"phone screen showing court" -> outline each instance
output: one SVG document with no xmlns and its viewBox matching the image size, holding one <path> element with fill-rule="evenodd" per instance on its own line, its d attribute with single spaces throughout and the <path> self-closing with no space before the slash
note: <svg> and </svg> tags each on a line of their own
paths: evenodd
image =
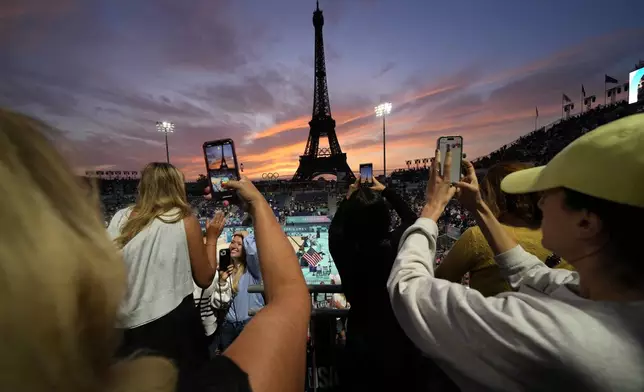
<svg viewBox="0 0 644 392">
<path fill-rule="evenodd" d="M 450 148 L 452 159 L 451 172 L 449 173 L 451 182 L 456 182 L 460 181 L 461 177 L 462 149 L 462 137 L 458 136 L 452 137 L 441 137 L 439 140 L 439 148 L 441 156 L 441 168 L 444 168 L 448 144 Z"/>
<path fill-rule="evenodd" d="M 206 153 L 208 164 L 208 173 L 212 188 L 212 192 L 231 192 L 221 186 L 224 184 L 230 180 L 238 180 L 237 169 L 237 165 L 232 143 L 224 143 L 222 144 L 215 144 L 206 147 Z"/>
</svg>

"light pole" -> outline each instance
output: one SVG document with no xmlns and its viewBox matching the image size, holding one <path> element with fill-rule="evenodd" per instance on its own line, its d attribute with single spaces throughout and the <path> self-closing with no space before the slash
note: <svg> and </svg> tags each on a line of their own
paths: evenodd
<svg viewBox="0 0 644 392">
<path fill-rule="evenodd" d="M 165 140 L 166 154 L 167 163 L 170 163 L 169 155 L 168 140 L 168 133 L 173 133 L 175 128 L 175 124 L 171 122 L 166 121 L 156 122 L 156 127 L 158 132 L 163 132 L 165 136 Z"/>
<path fill-rule="evenodd" d="M 382 117 L 382 122 L 383 144 L 383 171 L 385 180 L 386 182 L 386 116 L 391 113 L 392 107 L 392 103 L 386 102 L 375 107 L 375 112 L 377 117 Z"/>
</svg>

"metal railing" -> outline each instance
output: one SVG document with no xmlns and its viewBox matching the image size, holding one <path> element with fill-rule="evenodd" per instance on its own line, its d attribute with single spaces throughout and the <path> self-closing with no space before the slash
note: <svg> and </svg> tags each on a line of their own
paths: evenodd
<svg viewBox="0 0 644 392">
<path fill-rule="evenodd" d="M 317 308 L 313 308 L 311 312 L 311 320 L 309 326 L 309 341 L 307 347 L 307 368 L 305 390 L 315 392 L 321 389 L 328 391 L 334 391 L 341 390 L 337 373 L 339 363 L 342 353 L 339 349 L 336 342 L 337 328 L 336 319 L 348 317 L 349 309 Z M 342 293 L 341 285 L 307 285 L 311 297 L 321 293 Z M 247 288 L 249 293 L 264 294 L 264 285 L 252 285 Z M 248 314 L 252 316 L 259 312 L 259 309 L 251 309 Z"/>
<path fill-rule="evenodd" d="M 313 308 L 311 311 L 311 317 L 347 317 L 350 309 L 321 308 Z M 343 293 L 341 285 L 307 285 L 310 295 L 321 294 L 328 294 Z M 247 293 L 264 294 L 264 285 L 249 285 Z M 262 309 L 249 309 L 249 316 L 254 316 Z"/>
</svg>

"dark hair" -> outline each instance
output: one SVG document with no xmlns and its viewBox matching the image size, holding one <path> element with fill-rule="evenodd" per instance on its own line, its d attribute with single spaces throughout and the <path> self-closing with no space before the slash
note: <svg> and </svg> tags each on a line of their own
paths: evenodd
<svg viewBox="0 0 644 392">
<path fill-rule="evenodd" d="M 538 226 L 542 219 L 542 213 L 538 206 L 539 195 L 535 193 L 525 194 L 508 194 L 501 191 L 500 185 L 503 178 L 512 173 L 533 167 L 531 164 L 518 162 L 502 162 L 490 168 L 480 184 L 481 195 L 483 199 L 497 219 L 501 219 L 506 214 L 510 214 L 522 220 L 532 226 Z"/>
<path fill-rule="evenodd" d="M 361 187 L 351 195 L 351 196 L 346 202 L 346 232 L 351 236 L 359 240 L 378 241 L 388 238 L 390 222 L 390 211 L 381 195 L 366 187 Z"/>
<path fill-rule="evenodd" d="M 606 266 L 622 284 L 630 288 L 641 288 L 644 271 L 644 265 L 642 261 L 641 240 L 641 232 L 637 228 L 644 220 L 644 208 L 635 207 L 606 200 L 587 195 L 564 187 L 565 199 L 565 206 L 573 211 L 586 210 L 598 216 L 602 223 L 604 232 L 608 235 L 608 242 L 605 249 L 611 257 L 611 264 Z"/>
</svg>

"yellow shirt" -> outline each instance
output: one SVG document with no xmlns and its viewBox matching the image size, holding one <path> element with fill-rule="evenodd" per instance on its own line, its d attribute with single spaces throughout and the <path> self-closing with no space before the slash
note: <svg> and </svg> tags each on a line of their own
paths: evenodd
<svg viewBox="0 0 644 392">
<path fill-rule="evenodd" d="M 512 291 L 510 285 L 506 282 L 494 260 L 494 255 L 492 251 L 478 226 L 474 226 L 465 231 L 453 246 L 439 268 L 439 270 L 453 270 L 463 266 L 463 274 L 469 270 L 470 274 L 470 287 L 480 292 L 485 296 L 493 296 L 502 292 Z M 528 252 L 536 256 L 543 262 L 553 253 L 541 246 L 542 234 L 540 229 L 502 225 L 515 240 Z M 575 269 L 569 264 L 563 260 L 554 268 L 561 268 L 571 270 Z M 459 266 L 449 265 L 456 262 Z"/>
</svg>

